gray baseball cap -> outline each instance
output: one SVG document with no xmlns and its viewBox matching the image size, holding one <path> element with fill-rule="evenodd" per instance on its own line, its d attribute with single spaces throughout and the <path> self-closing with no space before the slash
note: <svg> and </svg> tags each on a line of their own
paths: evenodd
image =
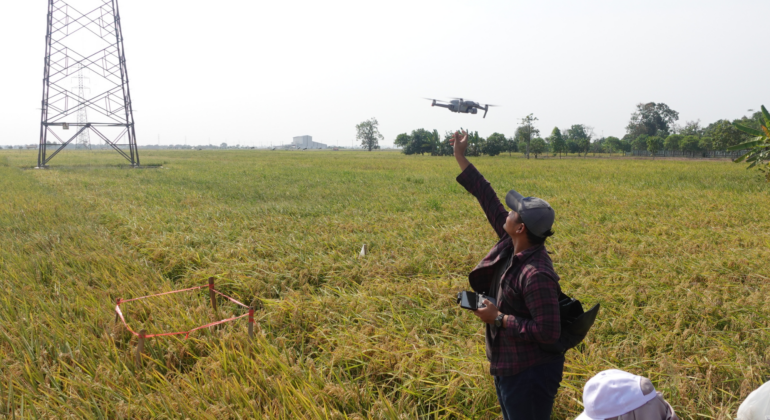
<svg viewBox="0 0 770 420">
<path fill-rule="evenodd" d="M 543 237 L 552 228 L 555 218 L 555 213 L 551 206 L 544 200 L 534 197 L 524 197 L 514 190 L 510 190 L 507 194 L 505 199 L 506 203 L 510 209 L 517 212 L 520 216 L 522 221 L 530 232 L 539 237 Z"/>
</svg>

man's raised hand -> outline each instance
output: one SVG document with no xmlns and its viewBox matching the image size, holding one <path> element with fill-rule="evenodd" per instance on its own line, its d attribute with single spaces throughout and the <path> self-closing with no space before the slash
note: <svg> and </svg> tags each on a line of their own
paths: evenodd
<svg viewBox="0 0 770 420">
<path fill-rule="evenodd" d="M 455 131 L 453 138 L 450 139 L 450 143 L 453 147 L 455 156 L 464 156 L 466 150 L 468 146 L 468 140 L 467 142 L 468 137 L 467 132 L 463 130 L 464 131 Z"/>
</svg>

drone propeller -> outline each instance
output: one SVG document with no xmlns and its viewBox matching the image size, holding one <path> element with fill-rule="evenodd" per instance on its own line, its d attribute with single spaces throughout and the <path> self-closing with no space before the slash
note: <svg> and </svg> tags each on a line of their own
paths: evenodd
<svg viewBox="0 0 770 420">
<path fill-rule="evenodd" d="M 431 106 L 432 107 L 436 106 L 438 103 L 438 106 L 443 107 L 445 107 L 450 106 L 443 103 L 447 101 L 444 101 L 431 98 L 422 98 L 424 99 L 432 101 Z"/>
</svg>

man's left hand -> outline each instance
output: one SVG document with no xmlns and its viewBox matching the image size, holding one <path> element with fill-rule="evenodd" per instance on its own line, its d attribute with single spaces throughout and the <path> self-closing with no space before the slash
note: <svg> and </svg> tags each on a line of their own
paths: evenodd
<svg viewBox="0 0 770 420">
<path fill-rule="evenodd" d="M 500 313 L 499 309 L 486 298 L 482 303 L 487 306 L 476 310 L 472 312 L 484 322 L 488 324 L 493 324 L 495 320 Z"/>
</svg>

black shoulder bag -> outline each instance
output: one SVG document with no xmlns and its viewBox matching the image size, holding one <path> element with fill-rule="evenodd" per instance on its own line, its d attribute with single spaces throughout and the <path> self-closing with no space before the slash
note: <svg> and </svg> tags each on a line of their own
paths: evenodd
<svg viewBox="0 0 770 420">
<path fill-rule="evenodd" d="M 561 333 L 559 338 L 555 343 L 547 344 L 539 343 L 539 347 L 544 351 L 551 353 L 563 354 L 568 350 L 578 345 L 586 336 L 589 330 L 593 324 L 599 311 L 600 306 L 598 303 L 585 313 L 579 300 L 569 297 L 560 291 L 559 300 L 559 304 L 561 327 Z"/>
</svg>

